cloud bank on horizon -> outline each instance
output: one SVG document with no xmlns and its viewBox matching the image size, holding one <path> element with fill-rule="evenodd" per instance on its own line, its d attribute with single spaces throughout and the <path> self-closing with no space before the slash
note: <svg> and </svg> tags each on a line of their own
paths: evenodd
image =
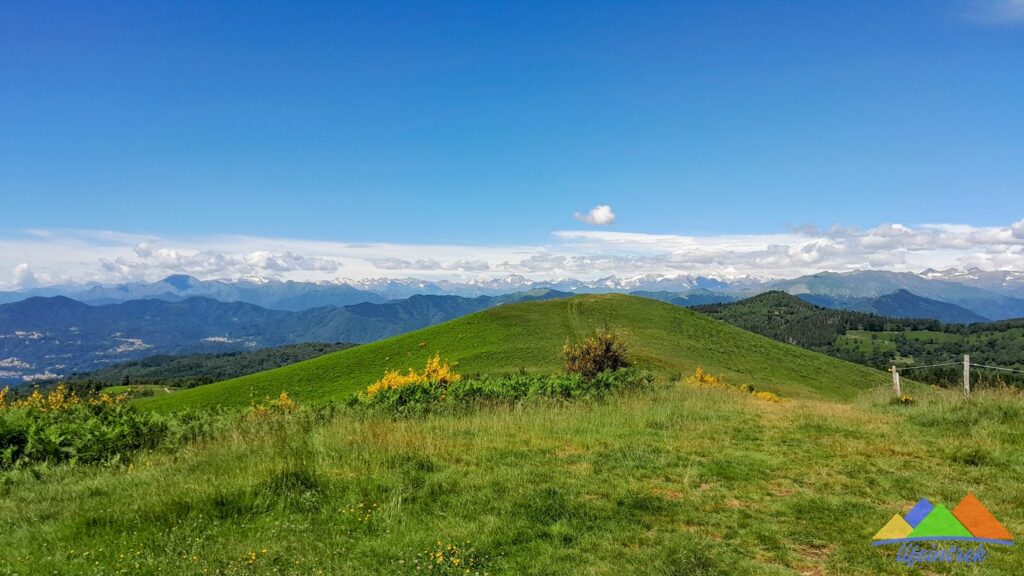
<svg viewBox="0 0 1024 576">
<path fill-rule="evenodd" d="M 203 279 L 236 279 L 255 276 L 300 281 L 329 281 L 378 277 L 416 277 L 460 280 L 518 274 L 535 279 L 573 278 L 588 279 L 611 275 L 630 276 L 645 274 L 699 274 L 730 277 L 786 278 L 823 271 L 867 269 L 916 272 L 928 268 L 980 268 L 986 270 L 1024 270 L 1024 219 L 1005 226 L 985 227 L 957 224 L 906 225 L 891 223 L 865 230 L 840 226 L 824 229 L 807 226 L 776 234 L 698 236 L 600 230 L 565 230 L 553 232 L 551 242 L 534 245 L 422 245 L 383 243 L 354 243 L 243 236 L 217 236 L 172 238 L 96 230 L 27 230 L 0 237 L 0 289 L 12 290 L 64 283 L 154 281 L 172 274 L 187 274 Z"/>
</svg>

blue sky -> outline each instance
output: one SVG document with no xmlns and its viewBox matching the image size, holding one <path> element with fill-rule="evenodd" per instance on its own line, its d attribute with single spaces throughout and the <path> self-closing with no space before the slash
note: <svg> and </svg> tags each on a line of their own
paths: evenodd
<svg viewBox="0 0 1024 576">
<path fill-rule="evenodd" d="M 561 241 L 554 231 L 596 229 L 638 234 L 707 237 L 783 234 L 795 227 L 950 224 L 1007 229 L 1024 215 L 1024 5 L 1021 1 L 811 2 L 601 3 L 597 2 L 295 3 L 242 2 L 96 3 L 7 2 L 0 11 L 0 235 L 23 239 L 26 230 L 93 230 L 169 239 L 197 248 L 198 239 L 231 236 L 413 245 L 544 246 Z M 608 204 L 616 214 L 615 225 L 593 227 L 572 216 Z"/>
</svg>

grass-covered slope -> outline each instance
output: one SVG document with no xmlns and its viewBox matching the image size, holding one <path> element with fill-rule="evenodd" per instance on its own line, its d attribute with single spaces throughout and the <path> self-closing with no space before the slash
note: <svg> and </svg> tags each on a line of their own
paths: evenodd
<svg viewBox="0 0 1024 576">
<path fill-rule="evenodd" d="M 343 400 L 381 376 L 385 370 L 419 367 L 435 353 L 458 363 L 458 370 L 464 374 L 513 372 L 522 369 L 533 372 L 549 372 L 561 369 L 560 350 L 566 340 L 580 339 L 607 325 L 625 338 L 635 362 L 670 377 L 699 367 L 724 375 L 736 384 L 747 383 L 788 396 L 816 396 L 849 399 L 859 391 L 887 383 L 885 374 L 752 334 L 687 309 L 644 298 L 621 295 L 587 295 L 565 299 L 507 305 L 389 339 L 324 356 L 297 364 L 160 397 L 139 400 L 141 406 L 163 410 L 196 406 L 243 405 L 286 391 L 301 402 Z"/>
<path fill-rule="evenodd" d="M 914 393 L 920 400 L 912 406 L 892 406 L 886 389 L 846 402 L 806 399 L 771 404 L 735 390 L 700 389 L 677 383 L 595 402 L 551 402 L 409 419 L 337 417 L 317 427 L 289 417 L 254 424 L 177 452 L 142 454 L 133 465 L 12 471 L 0 484 L 1 574 L 292 575 L 401 576 L 462 573 L 472 559 L 471 572 L 496 576 L 592 575 L 597 576 L 755 576 L 921 574 L 1019 575 L 1024 564 L 1024 546 L 990 546 L 984 564 L 900 566 L 895 559 L 899 546 L 871 547 L 871 537 L 895 514 L 905 514 L 921 497 L 951 507 L 972 491 L 1018 539 L 1024 531 L 1024 503 L 1019 484 L 1024 465 L 1024 405 L 1019 394 L 982 392 L 967 400 L 955 392 Z M 425 556 L 441 547 L 443 561 Z"/>
</svg>

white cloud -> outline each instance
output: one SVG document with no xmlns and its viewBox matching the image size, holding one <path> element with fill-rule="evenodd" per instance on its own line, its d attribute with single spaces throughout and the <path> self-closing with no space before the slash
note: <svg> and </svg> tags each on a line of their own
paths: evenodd
<svg viewBox="0 0 1024 576">
<path fill-rule="evenodd" d="M 1019 220 L 1021 221 L 1016 222 L 1010 226 L 1010 230 L 1013 237 L 1019 239 L 1024 239 L 1024 220 Z"/>
<path fill-rule="evenodd" d="M 442 262 L 434 259 L 421 259 L 414 261 L 405 260 L 400 258 L 389 257 L 389 258 L 372 259 L 372 264 L 380 270 L 433 272 L 442 271 L 482 272 L 490 269 L 490 264 L 484 260 L 459 260 Z"/>
<path fill-rule="evenodd" d="M 615 215 L 609 205 L 597 205 L 584 215 L 577 211 L 574 215 L 575 219 L 594 225 L 606 226 L 614 224 L 615 220 Z"/>
<path fill-rule="evenodd" d="M 264 250 L 260 250 L 245 255 L 242 259 L 246 264 L 256 269 L 277 272 L 308 271 L 320 271 L 333 272 L 338 270 L 342 265 L 338 262 L 329 258 L 307 257 L 290 251 L 280 255 Z"/>
<path fill-rule="evenodd" d="M 589 279 L 609 275 L 629 276 L 645 274 L 710 274 L 725 276 L 789 277 L 826 270 L 882 269 L 897 271 L 918 271 L 928 268 L 1024 269 L 1024 219 L 1005 226 L 981 227 L 958 224 L 909 225 L 891 222 L 868 229 L 838 226 L 826 229 L 803 227 L 771 234 L 689 236 L 601 230 L 555 231 L 550 242 L 519 246 L 469 245 L 428 245 L 332 242 L 236 236 L 177 238 L 147 237 L 108 231 L 40 230 L 0 236 L 0 270 L 11 271 L 6 277 L 0 272 L 0 289 L 20 289 L 67 282 L 96 282 L 154 281 L 171 274 L 189 274 L 201 279 L 236 278 L 255 275 L 286 280 L 335 281 L 342 273 L 353 280 L 381 276 L 463 280 L 519 274 L 536 279 L 570 277 Z"/>
<path fill-rule="evenodd" d="M 13 268 L 13 285 L 18 288 L 23 289 L 33 288 L 39 285 L 39 281 L 34 274 L 27 263 L 21 263 Z"/>
</svg>

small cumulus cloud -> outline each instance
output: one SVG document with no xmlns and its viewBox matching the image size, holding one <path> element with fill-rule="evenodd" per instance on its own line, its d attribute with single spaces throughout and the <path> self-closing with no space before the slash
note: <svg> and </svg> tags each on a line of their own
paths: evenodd
<svg viewBox="0 0 1024 576">
<path fill-rule="evenodd" d="M 41 283 L 31 269 L 28 263 L 19 263 L 13 270 L 14 286 L 20 289 L 28 289 L 36 287 Z"/>
<path fill-rule="evenodd" d="M 585 214 L 578 212 L 574 213 L 574 218 L 592 225 L 606 226 L 614 224 L 616 216 L 609 205 L 597 205 Z"/>
</svg>

